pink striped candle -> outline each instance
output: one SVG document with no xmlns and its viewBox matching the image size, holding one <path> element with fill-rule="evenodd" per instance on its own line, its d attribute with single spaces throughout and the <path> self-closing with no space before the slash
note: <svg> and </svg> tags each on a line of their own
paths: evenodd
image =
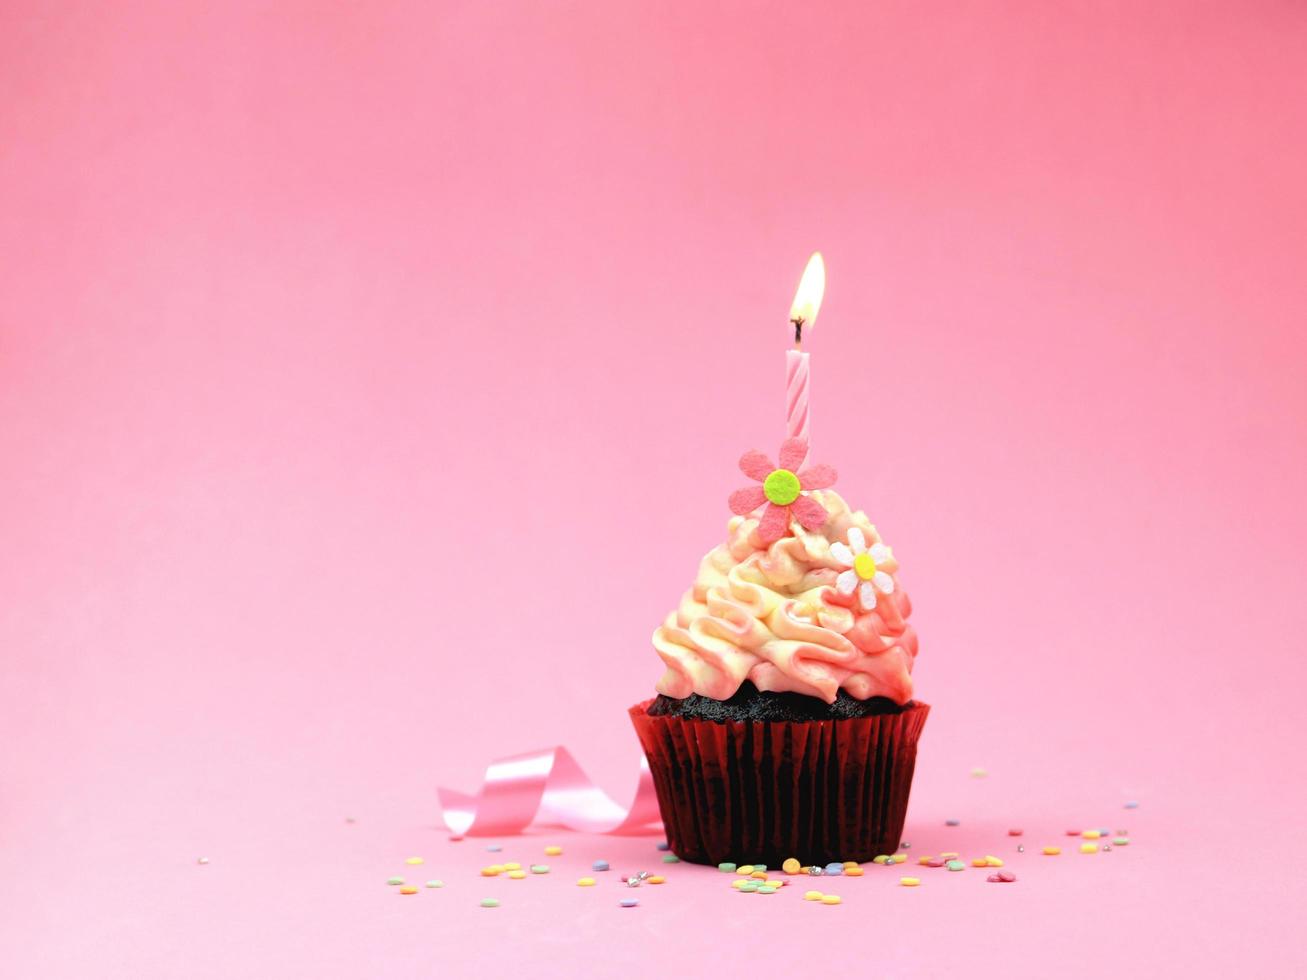
<svg viewBox="0 0 1307 980">
<path fill-rule="evenodd" d="M 800 349 L 804 327 L 812 329 L 824 295 L 825 277 L 824 261 L 819 251 L 815 252 L 809 259 L 794 298 L 790 313 L 790 321 L 794 328 L 794 348 L 786 353 L 786 383 L 787 403 L 786 438 L 799 437 L 810 442 L 809 380 L 810 376 L 809 354 Z"/>
</svg>

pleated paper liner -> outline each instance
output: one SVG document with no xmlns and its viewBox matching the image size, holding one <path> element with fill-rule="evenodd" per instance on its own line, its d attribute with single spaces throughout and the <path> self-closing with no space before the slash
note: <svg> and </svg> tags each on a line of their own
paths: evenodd
<svg viewBox="0 0 1307 980">
<path fill-rule="evenodd" d="M 795 857 L 806 865 L 852 860 L 860 862 L 898 850 L 914 771 L 917 742 L 930 707 L 919 702 L 901 713 L 846 719 L 797 722 L 719 722 L 647 714 L 652 699 L 630 708 L 630 714 L 649 762 L 670 850 L 684 860 L 701 863 L 760 862 L 777 868 L 785 858 Z"/>
</svg>

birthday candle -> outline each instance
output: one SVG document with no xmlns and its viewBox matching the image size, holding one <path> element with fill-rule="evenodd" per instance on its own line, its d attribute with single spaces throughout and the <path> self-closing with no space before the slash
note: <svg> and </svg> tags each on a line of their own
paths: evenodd
<svg viewBox="0 0 1307 980">
<path fill-rule="evenodd" d="M 794 328 L 794 347 L 786 353 L 786 438 L 799 437 L 810 443 L 810 415 L 809 398 L 810 376 L 810 354 L 801 350 L 804 327 L 812 329 L 822 301 L 825 283 L 825 271 L 823 257 L 816 251 L 809 259 L 794 298 L 790 313 L 790 321 Z"/>
</svg>

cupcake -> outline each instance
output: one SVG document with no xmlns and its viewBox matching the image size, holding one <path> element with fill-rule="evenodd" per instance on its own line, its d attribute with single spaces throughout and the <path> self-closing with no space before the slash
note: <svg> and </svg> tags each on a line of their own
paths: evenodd
<svg viewBox="0 0 1307 980">
<path fill-rule="evenodd" d="M 828 465 L 799 469 L 808 452 L 805 440 L 793 438 L 782 444 L 778 466 L 758 451 L 745 454 L 739 466 L 756 483 L 731 495 L 726 541 L 703 557 L 694 584 L 653 635 L 653 646 L 666 666 L 654 697 L 629 711 L 648 759 L 670 849 L 684 860 L 711 864 L 743 860 L 774 864 L 794 856 L 805 864 L 868 859 L 898 849 L 915 762 L 916 746 L 929 706 L 914 701 L 911 674 L 918 637 L 907 621 L 912 607 L 898 580 L 898 562 L 864 512 L 852 510 L 833 489 L 837 473 Z"/>
</svg>

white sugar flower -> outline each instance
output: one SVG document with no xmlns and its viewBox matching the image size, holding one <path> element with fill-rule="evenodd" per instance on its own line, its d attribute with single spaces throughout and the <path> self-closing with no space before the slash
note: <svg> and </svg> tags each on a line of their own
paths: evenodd
<svg viewBox="0 0 1307 980">
<path fill-rule="evenodd" d="M 846 569 L 839 574 L 836 581 L 836 591 L 847 596 L 856 592 L 864 610 L 873 610 L 877 603 L 877 592 L 887 596 L 893 592 L 894 582 L 890 574 L 877 568 L 891 559 L 890 549 L 882 543 L 873 544 L 868 550 L 864 533 L 856 526 L 848 530 L 848 544 L 836 542 L 831 545 L 830 552 L 832 558 Z"/>
</svg>

